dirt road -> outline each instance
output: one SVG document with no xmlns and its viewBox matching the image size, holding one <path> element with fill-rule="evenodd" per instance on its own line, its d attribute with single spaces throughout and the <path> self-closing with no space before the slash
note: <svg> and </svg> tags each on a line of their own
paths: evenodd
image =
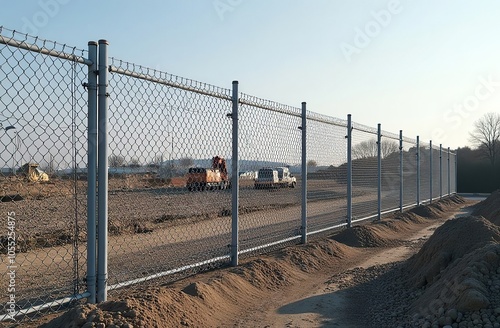
<svg viewBox="0 0 500 328">
<path fill-rule="evenodd" d="M 349 260 L 341 267 L 333 268 L 333 272 L 339 272 L 339 268 L 345 271 L 334 275 L 326 270 L 322 270 L 314 275 L 308 275 L 306 280 L 302 281 L 299 286 L 295 286 L 266 300 L 263 305 L 236 323 L 238 327 L 295 327 L 299 328 L 328 327 L 340 327 L 345 328 L 358 327 L 352 319 L 354 313 L 362 313 L 363 309 L 359 308 L 354 312 L 352 307 L 347 305 L 352 296 L 346 287 L 352 284 L 355 276 L 349 271 L 370 268 L 404 260 L 414 254 L 444 220 L 440 219 L 436 222 L 426 226 L 415 227 L 397 237 L 403 246 L 368 249 Z M 470 214 L 470 210 L 462 209 L 444 219 L 448 219 Z M 360 277 L 356 277 L 359 283 Z M 364 295 L 369 299 L 369 295 Z"/>
</svg>

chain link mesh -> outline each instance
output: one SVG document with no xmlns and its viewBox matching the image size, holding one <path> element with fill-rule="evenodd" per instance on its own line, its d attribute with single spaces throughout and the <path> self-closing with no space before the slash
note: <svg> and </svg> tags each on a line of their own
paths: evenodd
<svg viewBox="0 0 500 328">
<path fill-rule="evenodd" d="M 240 214 L 239 218 L 240 230 L 239 234 L 240 250 L 245 254 L 255 254 L 258 248 L 280 240 L 299 236 L 301 223 L 300 211 L 301 159 L 301 132 L 298 128 L 301 124 L 300 109 L 258 98 L 244 94 L 240 94 L 239 122 L 239 134 L 238 139 L 240 152 L 239 156 L 240 184 Z M 282 184 L 270 182 L 273 177 L 273 168 L 277 178 Z M 260 184 L 261 180 L 266 183 Z"/>
<path fill-rule="evenodd" d="M 116 295 L 121 288 L 148 281 L 158 284 L 212 267 L 228 264 L 230 259 L 232 194 L 232 91 L 110 58 L 109 91 L 108 288 Z M 7 291 L 10 284 L 15 283 L 15 311 L 43 313 L 53 310 L 53 302 L 62 298 L 79 299 L 86 290 L 87 99 L 87 91 L 81 86 L 88 80 L 88 53 L 82 50 L 16 33 L 0 27 L 0 106 L 4 108 L 0 114 L 1 216 L 4 224 L 0 236 L 1 269 L 0 290 Z M 241 255 L 247 256 L 299 241 L 301 236 L 301 187 L 303 182 L 301 162 L 301 109 L 244 94 L 239 94 L 238 141 L 239 147 L 239 249 Z M 307 178 L 308 234 L 315 234 L 346 225 L 347 210 L 347 121 L 307 111 Z M 376 215 L 378 210 L 378 186 L 377 129 L 353 122 L 352 141 L 352 207 L 353 221 Z M 428 144 L 420 144 L 420 200 L 430 198 L 430 175 L 432 171 L 432 196 L 436 198 L 456 191 L 455 154 Z M 400 170 L 399 136 L 382 130 L 381 149 L 381 211 L 392 210 L 399 206 Z M 414 206 L 417 199 L 417 149 L 415 139 L 403 138 L 403 206 Z M 5 319 L 9 312 L 9 294 L 1 292 L 0 317 Z M 10 251 L 10 231 L 15 231 L 15 251 Z M 16 265 L 14 281 L 8 275 Z"/>
<path fill-rule="evenodd" d="M 377 213 L 378 203 L 377 197 L 378 187 L 377 136 L 377 130 L 360 124 L 353 123 L 352 140 L 352 220 L 355 221 Z"/>
<path fill-rule="evenodd" d="M 307 187 L 308 217 L 308 232 L 311 233 L 346 223 L 347 201 L 347 144 L 346 140 L 347 128 L 347 121 L 333 121 L 326 117 L 308 111 L 307 131 L 308 183 Z"/>
<path fill-rule="evenodd" d="M 441 195 L 440 194 L 440 172 L 441 174 L 440 167 L 440 157 L 439 146 L 433 145 L 432 148 L 432 193 L 433 199 L 439 199 Z"/>
<path fill-rule="evenodd" d="M 85 51 L 0 28 L 3 41 L 18 39 L 19 48 L 0 43 L 0 124 L 0 146 L 2 150 L 0 159 L 1 213 L 0 251 L 2 261 L 0 285 L 0 316 L 4 319 L 14 312 L 26 309 L 85 291 L 86 194 L 86 181 L 80 179 L 80 169 L 86 167 L 87 145 L 86 137 L 87 95 L 81 84 L 86 81 L 87 66 L 77 62 L 44 54 L 50 52 L 71 57 L 87 57 Z M 21 47 L 30 44 L 40 51 L 28 51 Z M 48 310 L 39 309 L 37 313 L 44 313 Z"/>
<path fill-rule="evenodd" d="M 225 177 L 219 166 L 219 181 L 227 181 L 231 166 L 231 121 L 226 115 L 231 112 L 230 91 L 152 70 L 111 58 L 111 65 L 117 70 L 109 75 L 109 205 L 109 284 L 112 289 L 163 274 L 171 273 L 180 267 L 193 266 L 207 260 L 224 257 L 222 262 L 227 261 L 231 222 L 231 192 L 225 185 L 211 185 L 206 177 L 213 172 L 213 158 L 217 156 L 225 161 Z M 188 189 L 190 177 L 194 177 L 195 181 Z M 147 76 L 148 80 L 136 78 L 137 75 Z"/>
<path fill-rule="evenodd" d="M 450 157 L 448 152 L 447 149 L 443 148 L 442 151 L 442 165 L 441 172 L 442 180 L 441 178 L 442 184 L 441 183 L 442 192 L 442 196 L 443 196 L 447 195 L 449 191 L 448 188 L 449 187 L 448 182 L 449 177 L 448 172 L 448 164 L 450 160 Z"/>
<path fill-rule="evenodd" d="M 420 163 L 420 192 L 419 199 L 421 203 L 425 203 L 429 202 L 431 197 L 430 193 L 431 185 L 431 168 L 430 143 L 420 142 L 420 159 L 419 157 Z"/>
<path fill-rule="evenodd" d="M 400 163 L 399 140 L 399 136 L 386 131 L 382 131 L 381 144 L 381 156 L 382 154 L 381 163 L 381 212 L 395 209 L 399 207 L 400 199 Z"/>
<path fill-rule="evenodd" d="M 457 154 L 455 153 L 450 152 L 450 194 L 457 193 L 457 175 L 456 177 L 457 171 L 456 173 L 457 157 L 456 159 Z"/>
<path fill-rule="evenodd" d="M 416 140 L 408 138 L 403 138 L 403 203 L 403 207 L 415 205 L 417 200 L 417 152 Z"/>
</svg>

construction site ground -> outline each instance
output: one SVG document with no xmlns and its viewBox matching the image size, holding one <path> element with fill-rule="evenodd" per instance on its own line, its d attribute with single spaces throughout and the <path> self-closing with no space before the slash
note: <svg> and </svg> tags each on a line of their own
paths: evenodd
<svg viewBox="0 0 500 328">
<path fill-rule="evenodd" d="M 237 267 L 229 267 L 195 275 L 166 285 L 150 287 L 146 285 L 133 289 L 127 294 L 98 305 L 82 304 L 60 313 L 37 318 L 21 327 L 260 327 L 500 327 L 500 234 L 498 212 L 500 197 L 498 192 L 471 208 L 477 202 L 456 196 L 430 205 L 417 207 L 403 214 L 394 214 L 378 222 L 371 222 L 338 232 L 328 237 L 311 241 L 307 244 L 289 247 L 246 260 Z"/>
</svg>

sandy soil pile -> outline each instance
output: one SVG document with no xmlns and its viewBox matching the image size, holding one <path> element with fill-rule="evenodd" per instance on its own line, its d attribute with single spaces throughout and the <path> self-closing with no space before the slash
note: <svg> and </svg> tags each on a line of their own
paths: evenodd
<svg viewBox="0 0 500 328">
<path fill-rule="evenodd" d="M 500 225 L 500 189 L 491 194 L 488 198 L 477 205 L 474 210 L 473 215 L 478 216 L 482 216 L 487 219 L 496 224 L 496 225 Z"/>
<path fill-rule="evenodd" d="M 434 203 L 427 206 L 422 205 L 414 208 L 404 213 L 398 213 L 393 215 L 380 221 L 375 221 L 368 225 L 363 225 L 353 226 L 352 229 L 346 229 L 332 237 L 334 240 L 352 247 L 394 247 L 402 244 L 398 238 L 397 233 L 403 232 L 411 228 L 413 224 L 421 224 L 440 217 L 449 208 L 458 204 L 463 204 L 464 200 L 459 197 L 454 197 L 444 200 L 438 203 Z"/>
<path fill-rule="evenodd" d="M 488 324 L 497 323 L 496 327 L 500 325 L 500 228 L 481 217 L 465 217 L 448 221 L 438 229 L 423 247 L 419 253 L 407 261 L 403 270 L 407 272 L 409 281 L 423 293 L 414 301 L 412 307 L 417 313 L 415 319 L 420 320 L 422 324 L 428 323 L 428 325 L 437 321 L 440 325 L 457 323 L 459 327 L 466 326 L 459 323 L 473 317 L 474 312 L 483 310 L 488 316 L 487 320 L 475 323 Z M 498 317 L 498 321 L 489 317 L 495 313 Z"/>
<path fill-rule="evenodd" d="M 351 281 L 346 287 L 350 289 L 349 311 L 363 311 L 365 315 L 355 320 L 356 324 L 368 327 L 421 327 L 425 328 L 454 327 L 500 327 L 500 227 L 482 217 L 467 216 L 447 221 L 436 229 L 432 236 L 424 243 L 418 252 L 406 261 L 363 269 L 359 268 L 345 273 L 352 276 Z M 500 199 L 497 200 L 497 206 L 492 205 L 492 199 L 487 199 L 484 204 L 480 204 L 477 208 L 489 208 L 495 212 L 500 206 Z M 495 219 L 495 215 L 484 212 Z"/>
<path fill-rule="evenodd" d="M 481 217 L 463 217 L 453 220 L 449 220 L 437 229 L 417 254 L 408 260 L 406 266 L 409 278 L 417 287 L 427 286 L 441 278 L 441 272 L 446 269 L 450 264 L 459 259 L 471 251 L 482 247 L 491 242 L 500 242 L 500 228 Z"/>
<path fill-rule="evenodd" d="M 384 226 L 368 226 L 364 225 L 362 226 L 355 226 L 350 229 L 345 230 L 333 237 L 334 240 L 352 247 L 377 247 L 396 246 L 400 244 L 400 242 L 394 238 L 394 234 L 391 234 L 391 229 Z"/>
</svg>

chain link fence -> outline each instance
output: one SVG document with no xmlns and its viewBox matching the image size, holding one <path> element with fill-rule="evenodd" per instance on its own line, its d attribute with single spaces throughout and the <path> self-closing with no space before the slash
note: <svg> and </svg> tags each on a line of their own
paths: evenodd
<svg viewBox="0 0 500 328">
<path fill-rule="evenodd" d="M 347 122 L 308 111 L 307 116 L 307 159 L 307 229 L 310 234 L 329 231 L 346 225 L 347 197 L 347 147 L 346 138 Z"/>
<path fill-rule="evenodd" d="M 0 253 L 2 261 L 0 285 L 0 318 L 7 319 L 14 313 L 28 314 L 32 311 L 40 314 L 48 311 L 48 305 L 58 307 L 59 303 L 54 301 L 62 298 L 77 299 L 79 294 L 85 291 L 86 255 L 86 181 L 82 169 L 86 167 L 87 145 L 87 110 L 86 91 L 82 85 L 87 79 L 86 51 L 60 44 L 30 37 L 0 27 L 0 146 L 2 150 L 0 159 L 1 211 Z"/>
<path fill-rule="evenodd" d="M 399 139 L 399 135 L 385 131 L 381 131 L 380 148 L 381 146 L 381 167 L 380 171 L 381 175 L 381 212 L 385 212 L 399 207 L 400 203 L 400 162 Z"/>
<path fill-rule="evenodd" d="M 378 207 L 378 200 L 377 196 L 378 188 L 378 170 L 377 129 L 359 124 L 353 123 L 352 140 L 352 147 L 351 151 L 352 155 L 352 220 L 356 221 L 376 214 Z"/>
<path fill-rule="evenodd" d="M 231 213 L 231 194 L 229 189 L 217 184 L 216 178 L 227 180 L 227 169 L 231 167 L 231 162 L 227 160 L 231 152 L 231 122 L 226 115 L 231 112 L 230 90 L 215 87 L 142 67 L 111 58 L 111 73 L 109 77 L 109 218 L 109 283 L 112 290 L 131 284 L 164 276 L 169 276 L 180 268 L 202 269 L 207 262 L 219 260 L 223 263 L 228 261 L 228 247 L 230 243 Z M 211 182 L 204 178 L 212 173 L 213 157 L 219 157 L 226 162 L 225 173 L 221 169 Z"/>
<path fill-rule="evenodd" d="M 239 131 L 238 135 L 239 155 L 239 244 L 240 254 L 253 253 L 264 246 L 269 246 L 277 241 L 287 240 L 291 238 L 298 239 L 301 221 L 300 212 L 300 188 L 301 180 L 295 177 L 300 174 L 301 142 L 301 131 L 297 128 L 301 125 L 300 109 L 280 104 L 241 93 L 239 97 L 240 106 L 238 116 Z M 258 182 L 272 180 L 272 171 L 270 177 L 264 176 L 273 168 L 281 168 L 275 172 L 279 179 L 289 179 L 289 184 L 261 186 Z"/>
<path fill-rule="evenodd" d="M 0 94 L 1 192 L 2 231 L 0 235 L 0 250 L 2 261 L 1 278 L 0 317 L 2 321 L 20 320 L 55 310 L 83 298 L 90 302 L 106 300 L 108 290 L 114 296 L 146 281 L 156 284 L 218 266 L 238 264 L 238 259 L 288 245 L 307 241 L 307 236 L 315 236 L 390 212 L 456 193 L 456 155 L 445 149 L 373 127 L 315 113 L 306 109 L 288 106 L 238 92 L 236 81 L 231 89 L 221 88 L 107 57 L 107 41 L 99 42 L 99 61 L 97 55 L 97 43 L 89 43 L 89 52 L 13 32 L 2 28 L 0 32 Z"/>
</svg>

